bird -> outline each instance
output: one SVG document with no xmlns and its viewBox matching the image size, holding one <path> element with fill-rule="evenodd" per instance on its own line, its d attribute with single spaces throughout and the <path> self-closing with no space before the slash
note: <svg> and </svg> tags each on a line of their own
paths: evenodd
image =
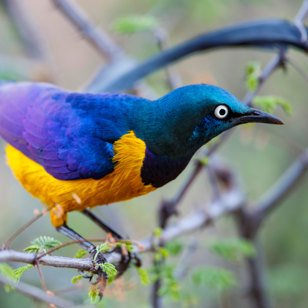
<svg viewBox="0 0 308 308">
<path fill-rule="evenodd" d="M 240 124 L 255 122 L 274 124 L 284 124 L 281 120 L 274 116 L 248 106 L 227 91 L 214 85 L 202 84 L 189 85 L 178 88 L 155 100 L 151 100 L 130 94 L 108 93 L 98 94 L 70 92 L 51 84 L 34 82 L 2 82 L 0 86 L 0 135 L 6 142 L 7 163 L 17 179 L 30 194 L 39 199 L 49 210 L 52 224 L 58 231 L 75 240 L 84 238 L 68 226 L 68 213 L 72 211 L 81 211 L 98 223 L 97 218 L 87 210 L 97 206 L 126 200 L 150 193 L 175 179 L 185 168 L 197 150 L 216 136 Z M 95 246 L 85 240 L 81 245 L 92 252 Z M 102 222 L 98 222 L 104 227 L 120 238 L 117 232 Z"/>
</svg>

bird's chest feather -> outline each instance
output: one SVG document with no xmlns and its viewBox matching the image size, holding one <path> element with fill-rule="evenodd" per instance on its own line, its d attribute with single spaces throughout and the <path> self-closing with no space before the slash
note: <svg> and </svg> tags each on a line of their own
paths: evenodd
<svg viewBox="0 0 308 308">
<path fill-rule="evenodd" d="M 28 158 L 22 153 L 9 145 L 6 150 L 9 165 L 17 178 L 22 184 L 34 197 L 38 198 L 44 203 L 49 206 L 53 206 L 58 203 L 63 207 L 64 211 L 81 210 L 87 207 L 91 207 L 126 200 L 148 193 L 156 189 L 150 184 L 145 184 L 142 179 L 141 175 L 141 171 L 145 157 L 146 147 L 145 143 L 140 139 L 135 136 L 134 132 L 129 132 L 114 143 L 114 155 L 112 159 L 114 166 L 114 170 L 110 173 L 100 179 L 62 180 L 56 179 L 44 170 L 42 166 Z"/>
<path fill-rule="evenodd" d="M 8 164 L 12 169 L 15 175 L 22 184 L 34 197 L 39 198 L 42 202 L 50 207 L 56 204 L 60 204 L 64 211 L 81 210 L 87 207 L 92 207 L 130 199 L 150 192 L 172 180 L 183 170 L 190 159 L 172 161 L 165 157 L 157 157 L 148 150 L 144 141 L 136 137 L 133 130 L 123 136 L 113 144 L 114 150 L 114 155 L 112 159 L 114 166 L 114 170 L 101 179 L 59 180 L 47 173 L 43 167 L 30 159 L 20 152 L 11 146 L 7 147 Z"/>
</svg>

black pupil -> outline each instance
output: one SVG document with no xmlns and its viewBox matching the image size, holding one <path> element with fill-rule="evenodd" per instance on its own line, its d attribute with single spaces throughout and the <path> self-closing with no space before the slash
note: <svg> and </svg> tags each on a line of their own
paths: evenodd
<svg viewBox="0 0 308 308">
<path fill-rule="evenodd" d="M 220 109 L 219 114 L 221 115 L 219 116 L 224 116 L 226 114 L 226 110 L 224 109 Z"/>
</svg>

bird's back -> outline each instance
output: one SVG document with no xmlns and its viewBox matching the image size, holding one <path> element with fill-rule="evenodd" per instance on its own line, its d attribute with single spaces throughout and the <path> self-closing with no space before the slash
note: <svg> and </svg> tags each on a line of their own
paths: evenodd
<svg viewBox="0 0 308 308">
<path fill-rule="evenodd" d="M 53 86 L 46 84 L 21 83 L 15 84 L 11 83 L 0 86 L 0 135 L 10 144 L 31 159 L 43 166 L 48 173 L 60 180 L 72 180 L 90 178 L 98 179 L 111 172 L 114 166 L 112 162 L 113 152 L 113 143 L 130 130 L 128 121 L 133 105 L 138 99 L 128 95 L 98 95 L 70 93 Z"/>
</svg>

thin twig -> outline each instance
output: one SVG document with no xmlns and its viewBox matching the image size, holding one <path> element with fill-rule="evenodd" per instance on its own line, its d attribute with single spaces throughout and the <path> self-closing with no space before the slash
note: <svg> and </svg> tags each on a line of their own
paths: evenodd
<svg viewBox="0 0 308 308">
<path fill-rule="evenodd" d="M 94 238 L 95 239 L 90 239 L 76 240 L 72 240 L 65 243 L 63 243 L 53 248 L 52 248 L 41 254 L 36 257 L 36 260 L 38 260 L 44 257 L 45 256 L 50 254 L 65 247 L 75 244 L 78 244 L 84 242 L 104 242 L 105 240 L 106 239 L 102 239 Z"/>
<path fill-rule="evenodd" d="M 167 78 L 167 82 L 169 86 L 170 89 L 172 90 L 180 86 L 181 82 L 181 81 L 180 77 L 172 67 L 167 66 L 165 69 Z M 157 41 L 159 47 L 161 51 L 166 50 L 169 46 L 168 47 L 167 33 L 164 29 L 160 28 L 159 28 L 154 31 L 154 35 Z"/>
<path fill-rule="evenodd" d="M 42 289 L 45 291 L 43 292 L 47 292 L 47 289 L 45 281 L 42 273 L 40 267 L 40 265 L 37 259 L 35 262 L 36 266 L 39 276 L 42 287 Z"/>
<path fill-rule="evenodd" d="M 308 147 L 289 167 L 285 172 L 275 183 L 260 199 L 257 204 L 256 209 L 249 214 L 251 220 L 253 220 L 253 228 L 252 232 L 255 233 L 257 232 L 260 226 L 270 213 L 294 190 L 307 170 L 308 168 Z"/>
<path fill-rule="evenodd" d="M 253 91 L 249 91 L 244 98 L 242 101 L 248 105 L 252 105 L 253 101 L 253 98 L 259 93 L 263 86 L 265 82 L 271 75 L 276 69 L 284 65 L 285 61 L 285 53 L 284 51 L 280 51 L 266 66 L 259 77 L 258 84 L 257 88 Z"/>
<path fill-rule="evenodd" d="M 28 55 L 32 58 L 43 61 L 50 59 L 50 56 L 45 44 L 44 38 L 38 30 L 39 28 L 34 22 L 33 18 L 28 14 L 27 7 L 26 3 L 24 1 L 10 0 L 2 0 L 10 17 L 16 29 L 24 47 Z"/>
<path fill-rule="evenodd" d="M 56 6 L 74 25 L 79 31 L 81 31 L 85 39 L 90 43 L 102 54 L 107 57 L 109 61 L 115 61 L 123 56 L 123 52 L 121 48 L 100 28 L 96 27 L 82 9 L 74 2 L 70 0 L 51 0 Z"/>
<path fill-rule="evenodd" d="M 186 181 L 183 186 L 179 191 L 177 195 L 175 196 L 173 200 L 163 200 L 159 208 L 159 226 L 164 229 L 167 224 L 168 219 L 173 215 L 176 214 L 176 210 L 180 203 L 181 202 L 191 186 L 192 185 L 204 166 L 200 161 L 197 161 L 193 170 L 189 177 Z"/>
<path fill-rule="evenodd" d="M 242 192 L 236 189 L 233 189 L 223 194 L 220 199 L 212 202 L 207 206 L 209 210 L 197 210 L 166 228 L 162 233 L 160 239 L 160 243 L 164 244 L 180 236 L 191 233 L 197 230 L 202 229 L 221 217 L 237 210 L 243 205 L 245 201 Z M 95 267 L 93 267 L 93 262 L 89 259 L 79 259 L 47 255 L 39 259 L 39 264 L 55 267 L 69 268 L 73 268 L 85 271 L 95 271 Z M 37 254 L 32 254 L 10 250 L 0 250 L 0 262 L 19 262 L 31 264 L 34 264 L 37 258 Z M 137 242 L 140 243 L 139 247 L 134 245 L 134 252 L 139 253 L 152 251 L 152 245 L 153 241 L 152 237 L 149 237 Z M 113 263 L 121 261 L 121 254 L 117 252 L 113 252 L 105 255 L 108 262 Z"/>
<path fill-rule="evenodd" d="M 296 63 L 292 58 L 291 60 L 288 56 L 287 61 L 297 72 L 298 70 L 298 72 L 306 81 L 307 83 L 308 81 L 308 74 L 303 70 L 301 66 Z"/>
<path fill-rule="evenodd" d="M 60 308 L 65 308 L 74 307 L 78 306 L 76 304 L 60 298 L 58 297 L 49 295 L 44 292 L 40 289 L 31 285 L 21 282 L 16 283 L 0 274 L 0 283 L 6 285 L 8 285 L 12 287 L 19 292 L 36 300 L 47 303 L 55 305 Z"/>
<path fill-rule="evenodd" d="M 44 210 L 31 219 L 30 221 L 25 224 L 10 236 L 8 240 L 2 245 L 2 249 L 4 249 L 10 247 L 11 244 L 16 238 L 18 236 L 30 226 L 39 219 L 43 216 L 48 213 L 48 209 L 44 209 Z"/>
<path fill-rule="evenodd" d="M 199 238 L 194 235 L 187 241 L 187 243 L 179 259 L 178 265 L 176 269 L 175 270 L 175 277 L 178 279 L 182 279 L 185 274 L 186 274 L 189 267 L 191 265 L 191 261 L 192 257 L 197 249 L 199 244 Z"/>
</svg>

